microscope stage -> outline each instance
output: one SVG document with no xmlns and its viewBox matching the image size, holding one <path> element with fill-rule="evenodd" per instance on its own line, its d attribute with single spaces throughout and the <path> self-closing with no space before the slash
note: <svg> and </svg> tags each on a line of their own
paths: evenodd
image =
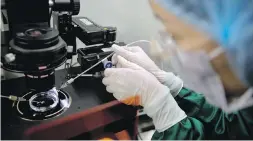
<svg viewBox="0 0 253 141">
<path fill-rule="evenodd" d="M 52 123 L 60 119 L 76 114 L 81 113 L 87 110 L 104 104 L 115 100 L 111 94 L 106 92 L 105 86 L 102 84 L 102 80 L 97 78 L 78 78 L 75 82 L 64 89 L 63 90 L 62 94 L 69 95 L 72 101 L 68 109 L 65 107 L 64 111 L 60 114 L 54 117 L 42 120 L 37 120 L 42 118 L 37 115 L 37 119 L 31 120 L 24 120 L 24 117 L 20 116 L 16 111 L 17 107 L 16 106 L 12 107 L 14 102 L 5 99 L 1 99 L 2 112 L 2 116 L 1 121 L 2 119 L 1 131 L 2 139 L 12 139 L 10 140 L 23 139 L 24 137 L 24 133 L 29 129 L 43 124 Z M 11 95 L 22 96 L 30 91 L 26 89 L 25 80 L 22 76 L 22 78 L 18 78 L 9 80 L 2 81 L 1 85 L 3 95 Z M 59 87 L 66 79 L 66 70 L 60 70 L 56 72 L 55 76 L 56 82 L 56 87 Z M 126 112 L 123 110 L 127 116 L 132 115 L 134 116 L 135 109 L 129 106 L 123 105 L 123 107 L 129 107 L 130 112 Z M 96 119 L 88 119 L 91 120 L 86 122 L 89 123 L 95 120 L 99 120 L 103 121 L 108 117 L 96 117 Z M 117 117 L 122 116 L 121 112 L 116 112 L 112 111 L 112 115 L 109 116 L 110 118 L 116 115 Z M 25 113 L 27 114 L 31 117 L 32 113 Z M 61 139 L 65 139 L 64 134 Z M 79 70 L 79 68 L 75 68 L 73 69 Z M 122 108 L 118 110 L 122 112 Z M 72 129 L 64 129 L 68 130 L 72 131 Z"/>
</svg>

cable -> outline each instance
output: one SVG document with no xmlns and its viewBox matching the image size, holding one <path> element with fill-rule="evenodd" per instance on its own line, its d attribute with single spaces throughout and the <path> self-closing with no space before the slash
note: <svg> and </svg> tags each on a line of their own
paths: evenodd
<svg viewBox="0 0 253 141">
<path fill-rule="evenodd" d="M 140 42 L 146 42 L 151 43 L 151 41 L 145 40 L 137 40 L 139 41 L 135 41 L 130 43 L 126 45 L 127 47 L 133 44 Z"/>
<path fill-rule="evenodd" d="M 5 98 L 9 99 L 9 96 L 7 96 L 1 95 L 1 98 Z"/>
<path fill-rule="evenodd" d="M 28 101 L 22 97 L 18 97 L 13 95 L 7 96 L 1 95 L 1 98 L 5 98 L 13 101 Z"/>
</svg>

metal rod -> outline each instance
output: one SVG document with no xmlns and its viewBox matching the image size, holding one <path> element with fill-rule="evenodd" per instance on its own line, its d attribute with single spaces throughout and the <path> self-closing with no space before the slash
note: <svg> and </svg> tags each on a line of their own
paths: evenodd
<svg viewBox="0 0 253 141">
<path fill-rule="evenodd" d="M 84 77 L 93 77 L 95 75 L 91 74 L 84 74 L 80 76 Z"/>
<path fill-rule="evenodd" d="M 13 95 L 7 96 L 1 95 L 1 98 L 5 98 L 13 101 L 28 101 L 22 97 L 15 96 Z"/>
<path fill-rule="evenodd" d="M 110 57 L 114 54 L 114 52 L 112 53 L 101 60 L 99 61 L 95 64 L 81 73 L 79 74 L 75 77 L 68 80 L 62 85 L 61 85 L 60 89 L 67 87 L 68 85 L 72 83 L 78 78 L 84 74 L 98 65 L 105 60 Z"/>
<path fill-rule="evenodd" d="M 1 98 L 5 98 L 9 99 L 9 96 L 7 96 L 1 95 Z"/>
<path fill-rule="evenodd" d="M 99 61 L 95 64 L 89 68 L 78 75 L 74 78 L 73 77 L 74 80 L 81 76 L 82 75 L 95 67 L 105 60 L 113 55 L 115 53 L 111 53 L 111 54 L 107 56 L 103 59 Z"/>
</svg>

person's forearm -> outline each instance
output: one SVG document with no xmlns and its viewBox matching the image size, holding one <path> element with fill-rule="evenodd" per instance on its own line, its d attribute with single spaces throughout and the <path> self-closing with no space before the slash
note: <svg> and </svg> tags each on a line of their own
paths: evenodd
<svg viewBox="0 0 253 141">
<path fill-rule="evenodd" d="M 252 114 L 253 110 L 253 105 L 252 107 L 229 114 L 225 113 L 221 109 L 214 106 L 210 104 L 206 101 L 204 96 L 186 88 L 182 88 L 180 92 L 175 98 L 176 101 L 181 109 L 188 115 L 187 119 L 191 122 L 187 126 L 195 130 L 201 128 L 203 128 L 201 132 L 197 132 L 191 131 L 187 132 L 190 134 L 195 132 L 197 136 L 202 132 L 204 139 L 252 139 L 252 134 L 248 131 L 252 131 L 251 127 L 253 127 L 253 118 Z M 184 132 L 185 128 L 181 128 L 180 132 Z M 181 126 L 185 126 L 182 123 Z M 197 120 L 198 122 L 194 122 Z M 190 139 L 192 138 L 187 138 Z"/>
<path fill-rule="evenodd" d="M 205 139 L 204 128 L 203 124 L 198 120 L 194 118 L 188 117 L 186 118 L 185 118 L 170 128 L 162 132 L 160 132 L 156 131 L 152 137 L 152 140 L 201 140 Z"/>
<path fill-rule="evenodd" d="M 164 85 L 168 87 L 170 89 L 170 93 L 174 96 L 172 97 L 176 97 L 181 90 L 183 86 L 183 81 L 178 77 L 173 74 L 175 73 L 170 72 L 161 71 L 157 72 L 154 74 L 159 81 Z"/>
<path fill-rule="evenodd" d="M 182 120 L 187 117 L 187 116 L 183 110 L 179 107 L 177 103 L 171 95 L 167 95 L 167 96 L 162 99 L 164 100 L 160 100 L 159 105 L 160 106 L 154 106 L 158 108 L 155 110 L 149 110 L 154 108 L 147 107 L 149 108 L 144 108 L 144 111 L 147 111 L 147 115 L 151 117 L 155 126 L 155 127 L 158 132 L 162 132 L 170 128 Z"/>
</svg>

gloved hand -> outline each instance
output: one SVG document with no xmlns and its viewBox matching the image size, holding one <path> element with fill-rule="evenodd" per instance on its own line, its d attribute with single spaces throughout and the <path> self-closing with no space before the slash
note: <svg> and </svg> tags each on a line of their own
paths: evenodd
<svg viewBox="0 0 253 141">
<path fill-rule="evenodd" d="M 115 45 L 112 45 L 112 51 L 116 52 L 115 53 L 112 58 L 112 63 L 117 65 L 115 66 L 119 68 L 121 67 L 119 63 L 118 65 L 118 61 L 117 56 L 119 55 L 126 59 L 127 60 L 136 64 L 140 66 L 151 73 L 163 84 L 167 86 L 170 90 L 171 94 L 175 97 L 183 87 L 183 82 L 180 78 L 176 76 L 171 72 L 166 72 L 160 69 L 148 56 L 140 47 L 121 47 L 117 45 L 113 44 Z"/>
<path fill-rule="evenodd" d="M 171 94 L 169 88 L 160 83 L 153 75 L 144 69 L 137 65 L 128 61 L 121 57 L 117 55 L 118 61 L 122 68 L 109 68 L 104 71 L 105 76 L 102 82 L 106 86 L 106 90 L 114 95 L 115 98 L 124 103 L 130 105 L 140 105 L 144 107 L 144 111 L 152 118 L 157 131 L 161 132 L 171 127 L 175 124 L 179 122 L 186 117 L 185 112 L 181 110 Z"/>
</svg>

